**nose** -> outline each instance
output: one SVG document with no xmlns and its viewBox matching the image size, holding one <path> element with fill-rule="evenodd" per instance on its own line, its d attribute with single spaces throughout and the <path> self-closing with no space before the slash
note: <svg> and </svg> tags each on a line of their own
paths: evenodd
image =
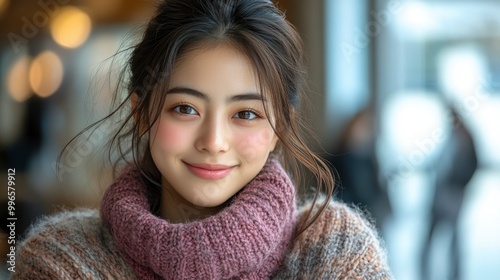
<svg viewBox="0 0 500 280">
<path fill-rule="evenodd" d="M 195 144 L 197 150 L 201 152 L 207 152 L 210 154 L 214 155 L 219 153 L 223 153 L 228 151 L 230 147 L 230 137 L 229 124 L 215 117 L 211 118 L 207 118 L 205 122 L 203 123 L 198 137 Z"/>
</svg>

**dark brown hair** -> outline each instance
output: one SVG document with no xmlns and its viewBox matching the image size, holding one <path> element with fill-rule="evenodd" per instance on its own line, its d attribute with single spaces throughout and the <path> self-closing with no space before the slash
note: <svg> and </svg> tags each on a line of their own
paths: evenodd
<svg viewBox="0 0 500 280">
<path fill-rule="evenodd" d="M 119 157 L 114 163 L 131 160 L 141 169 L 145 177 L 154 185 L 160 185 L 161 176 L 151 157 L 147 139 L 148 132 L 160 115 L 169 81 L 175 62 L 190 51 L 201 46 L 229 43 L 248 57 L 253 64 L 261 89 L 272 105 L 266 109 L 266 113 L 272 112 L 276 117 L 275 132 L 279 139 L 279 144 L 275 152 L 294 179 L 296 185 L 305 187 L 304 182 L 300 182 L 302 166 L 306 168 L 316 176 L 317 189 L 311 209 L 299 228 L 299 233 L 306 229 L 317 217 L 326 206 L 332 194 L 334 184 L 333 178 L 327 165 L 309 149 L 300 133 L 307 129 L 300 118 L 299 104 L 306 93 L 306 73 L 304 63 L 303 44 L 297 32 L 270 0 L 163 0 L 158 3 L 156 14 L 149 22 L 139 43 L 133 47 L 129 62 L 122 77 L 129 77 L 126 97 L 120 99 L 118 89 L 115 97 L 116 105 L 110 115 L 94 125 L 98 125 L 127 108 L 133 94 L 138 94 L 135 106 L 122 117 L 121 124 L 117 131 L 110 140 L 110 154 L 118 150 Z M 326 200 L 319 206 L 320 211 L 311 212 L 322 189 L 326 194 Z"/>
</svg>

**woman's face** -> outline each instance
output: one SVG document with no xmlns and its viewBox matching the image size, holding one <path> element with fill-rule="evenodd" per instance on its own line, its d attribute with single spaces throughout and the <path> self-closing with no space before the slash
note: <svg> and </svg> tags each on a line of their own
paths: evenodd
<svg viewBox="0 0 500 280">
<path fill-rule="evenodd" d="M 229 45 L 222 44 L 215 47 L 198 49 L 189 53 L 176 63 L 160 117 L 154 124 L 150 132 L 150 148 L 154 162 L 162 175 L 162 193 L 182 201 L 178 203 L 204 207 L 213 207 L 221 205 L 241 189 L 259 173 L 277 142 L 277 138 L 270 124 L 274 120 L 267 119 L 262 102 L 271 102 L 264 100 L 252 65 L 248 58 Z"/>
</svg>

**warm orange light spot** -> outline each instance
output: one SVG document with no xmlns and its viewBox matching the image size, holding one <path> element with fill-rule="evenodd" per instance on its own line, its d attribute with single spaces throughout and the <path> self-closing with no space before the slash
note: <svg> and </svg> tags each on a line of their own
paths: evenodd
<svg viewBox="0 0 500 280">
<path fill-rule="evenodd" d="M 7 79 L 7 85 L 8 91 L 10 95 L 13 99 L 17 101 L 22 102 L 28 99 L 32 94 L 29 84 L 28 73 L 29 69 L 30 59 L 28 56 L 23 56 L 14 62 L 12 66 L 9 71 Z"/>
<path fill-rule="evenodd" d="M 32 89 L 38 96 L 43 97 L 47 97 L 53 94 L 60 86 L 62 82 L 63 76 L 63 66 L 60 58 L 54 53 L 50 51 L 45 51 L 36 57 L 33 61 L 30 68 L 29 72 L 29 76 L 30 84 Z"/>
<path fill-rule="evenodd" d="M 64 47 L 71 48 L 76 48 L 83 44 L 87 39 L 90 34 L 92 27 L 92 23 L 90 18 L 84 11 L 72 6 L 67 6 L 62 8 L 54 19 L 51 24 L 51 32 L 52 36 L 57 43 Z"/>
<path fill-rule="evenodd" d="M 0 15 L 6 10 L 9 5 L 9 0 L 0 0 Z"/>
</svg>

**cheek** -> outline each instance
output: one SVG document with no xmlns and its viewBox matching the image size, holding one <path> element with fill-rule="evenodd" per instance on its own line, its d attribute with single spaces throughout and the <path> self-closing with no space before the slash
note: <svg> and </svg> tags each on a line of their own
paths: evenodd
<svg viewBox="0 0 500 280">
<path fill-rule="evenodd" d="M 270 150 L 274 135 L 273 129 L 264 129 L 256 131 L 250 131 L 246 133 L 240 133 L 236 139 L 236 141 L 239 153 L 249 161 L 251 161 L 263 156 L 267 156 Z"/>
<path fill-rule="evenodd" d="M 187 132 L 186 127 L 181 125 L 166 121 L 160 121 L 159 123 L 155 124 L 152 128 L 151 138 L 150 143 L 152 147 L 161 147 L 161 150 L 167 152 L 173 152 L 177 151 L 183 148 L 188 142 L 189 136 Z"/>
</svg>

